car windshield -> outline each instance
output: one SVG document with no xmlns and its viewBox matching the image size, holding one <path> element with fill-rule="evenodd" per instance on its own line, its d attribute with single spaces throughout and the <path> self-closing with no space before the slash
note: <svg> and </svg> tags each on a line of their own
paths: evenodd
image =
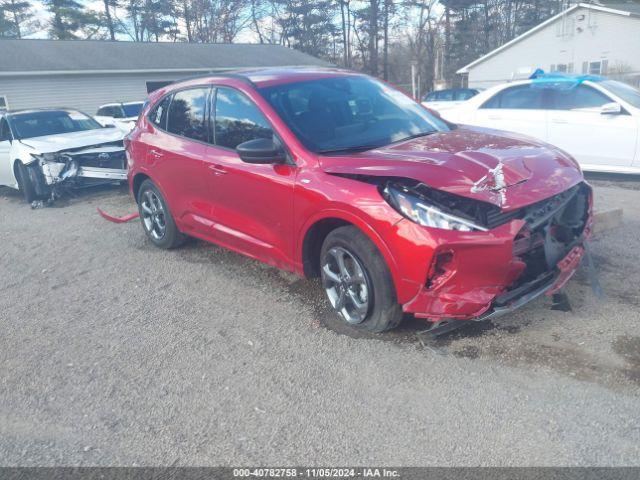
<svg viewBox="0 0 640 480">
<path fill-rule="evenodd" d="M 124 111 L 125 115 L 125 117 L 137 117 L 139 114 L 141 110 L 143 103 L 137 103 L 133 104 L 123 104 L 122 107 Z"/>
<path fill-rule="evenodd" d="M 403 140 L 450 129 L 447 123 L 432 115 L 427 110 L 404 94 L 372 78 L 360 76 L 346 76 L 283 84 L 259 89 L 261 93 L 288 126 L 309 150 L 319 153 L 328 153 L 345 151 L 368 150 Z"/>
<path fill-rule="evenodd" d="M 636 108 L 640 108 L 640 91 L 628 85 L 618 81 L 611 80 L 607 80 L 600 83 L 600 84 L 613 93 Z"/>
<path fill-rule="evenodd" d="M 23 139 L 58 134 L 90 130 L 102 128 L 100 124 L 90 117 L 78 111 L 56 110 L 46 110 L 12 114 L 10 121 L 17 138 Z"/>
</svg>

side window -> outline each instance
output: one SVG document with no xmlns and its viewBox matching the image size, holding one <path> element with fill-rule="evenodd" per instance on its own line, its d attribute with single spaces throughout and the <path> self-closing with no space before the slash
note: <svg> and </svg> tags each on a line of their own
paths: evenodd
<svg viewBox="0 0 640 480">
<path fill-rule="evenodd" d="M 544 108 L 543 103 L 543 98 L 545 89 L 541 88 L 533 87 L 529 85 L 522 85 L 503 90 L 484 103 L 481 108 L 486 109 L 540 109 Z"/>
<path fill-rule="evenodd" d="M 215 103 L 215 142 L 218 146 L 234 149 L 241 143 L 258 138 L 273 138 L 273 132 L 270 125 L 255 104 L 243 94 L 230 88 L 218 88 Z"/>
<path fill-rule="evenodd" d="M 473 97 L 474 95 L 472 91 L 470 90 L 459 90 L 457 91 L 456 91 L 454 96 L 454 100 L 459 101 L 464 101 L 469 99 Z"/>
<path fill-rule="evenodd" d="M 0 118 L 0 141 L 9 141 L 12 139 L 8 123 L 6 119 L 2 118 L 1 120 Z"/>
<path fill-rule="evenodd" d="M 109 116 L 108 109 L 110 107 L 102 107 L 100 108 L 99 108 L 96 114 L 96 116 Z"/>
<path fill-rule="evenodd" d="M 453 90 L 444 90 L 438 93 L 438 101 L 453 101 L 453 97 L 454 93 Z"/>
<path fill-rule="evenodd" d="M 113 107 L 113 115 L 112 113 L 113 118 L 124 118 L 124 113 L 121 107 L 117 106 L 119 107 Z"/>
<path fill-rule="evenodd" d="M 569 89 L 558 89 L 553 91 L 553 109 L 560 110 L 593 109 L 598 108 L 613 101 L 602 93 L 588 86 L 582 84 Z"/>
<path fill-rule="evenodd" d="M 167 121 L 167 114 L 169 106 L 171 102 L 172 95 L 169 94 L 162 99 L 151 111 L 148 116 L 149 121 L 155 125 L 163 129 L 166 129 Z"/>
<path fill-rule="evenodd" d="M 170 105 L 168 113 L 167 126 L 167 130 L 172 133 L 189 138 L 201 141 L 207 141 L 208 138 L 205 120 L 205 114 L 209 89 L 207 88 L 195 88 L 176 92 Z"/>
<path fill-rule="evenodd" d="M 425 101 L 435 101 L 436 97 L 436 93 L 435 92 L 431 92 L 426 96 Z"/>
</svg>

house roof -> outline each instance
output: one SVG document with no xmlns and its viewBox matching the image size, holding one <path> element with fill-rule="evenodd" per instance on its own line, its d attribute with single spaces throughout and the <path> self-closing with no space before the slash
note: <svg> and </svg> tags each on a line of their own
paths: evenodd
<svg viewBox="0 0 640 480">
<path fill-rule="evenodd" d="M 565 15 L 579 8 L 584 8 L 616 14 L 624 16 L 636 16 L 640 17 L 640 5 L 636 3 L 608 3 L 605 5 L 601 5 L 582 3 L 578 3 L 550 18 L 524 33 L 463 67 L 455 72 L 459 74 L 468 73 L 469 69 L 495 55 L 510 47 L 514 44 L 530 36 Z"/>
<path fill-rule="evenodd" d="M 329 66 L 329 63 L 298 51 L 280 45 L 266 44 L 211 44 L 189 43 L 105 41 L 73 40 L 67 41 L 34 39 L 30 40 L 2 39 L 0 43 L 0 76 L 23 74 L 67 74 L 127 72 L 153 72 L 184 71 L 203 72 L 218 70 L 257 67 L 288 66 Z"/>
</svg>

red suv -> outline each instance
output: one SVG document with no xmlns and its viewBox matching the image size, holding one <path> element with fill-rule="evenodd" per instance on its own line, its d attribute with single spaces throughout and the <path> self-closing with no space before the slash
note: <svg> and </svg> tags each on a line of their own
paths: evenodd
<svg viewBox="0 0 640 480">
<path fill-rule="evenodd" d="M 481 320 L 513 310 L 541 294 L 555 292 L 563 286 L 576 269 L 584 253 L 583 243 L 591 231 L 591 191 L 574 159 L 558 149 L 523 136 L 447 123 L 402 93 L 373 78 L 354 72 L 330 69 L 269 69 L 200 77 L 169 86 L 152 94 L 127 142 L 130 188 L 138 204 L 144 230 L 156 247 L 174 248 L 190 236 L 210 241 L 275 266 L 308 277 L 320 277 L 330 303 L 346 323 L 375 333 L 397 326 L 405 312 L 442 326 L 454 320 Z"/>
</svg>

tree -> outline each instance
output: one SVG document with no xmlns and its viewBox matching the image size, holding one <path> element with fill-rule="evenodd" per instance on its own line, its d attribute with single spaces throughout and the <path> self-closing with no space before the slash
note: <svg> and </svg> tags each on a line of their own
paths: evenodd
<svg viewBox="0 0 640 480">
<path fill-rule="evenodd" d="M 22 38 L 25 34 L 29 34 L 35 28 L 37 28 L 37 22 L 35 21 L 34 14 L 31 4 L 27 1 L 21 0 L 0 0 L 0 36 L 18 38 Z"/>
<path fill-rule="evenodd" d="M 275 0 L 280 15 L 275 20 L 280 30 L 280 35 L 282 43 L 287 46 L 292 47 L 314 56 L 327 58 L 333 56 L 333 48 L 337 34 L 337 28 L 333 25 L 335 3 L 330 0 L 320 0 L 313 2 L 308 2 L 304 0 Z"/>
<path fill-rule="evenodd" d="M 113 8 L 115 8 L 115 0 L 103 0 L 104 14 L 104 22 L 109 32 L 110 39 L 115 41 L 116 37 L 115 35 L 116 33 L 116 27 L 112 17 L 111 10 Z"/>
<path fill-rule="evenodd" d="M 49 34 L 50 38 L 59 40 L 72 39 L 78 38 L 78 31 L 85 26 L 87 19 L 83 6 L 75 0 L 42 0 L 52 17 L 49 23 Z"/>
</svg>

